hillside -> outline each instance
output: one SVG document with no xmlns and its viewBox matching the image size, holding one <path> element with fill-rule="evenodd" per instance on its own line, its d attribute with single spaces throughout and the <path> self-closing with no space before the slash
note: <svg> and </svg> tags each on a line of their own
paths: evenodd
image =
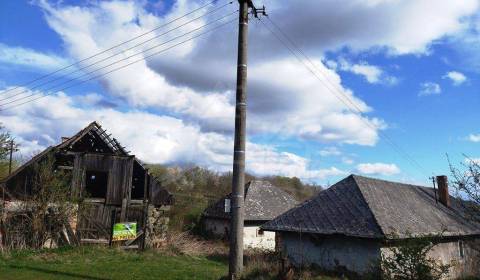
<svg viewBox="0 0 480 280">
<path fill-rule="evenodd" d="M 158 179 L 165 188 L 174 194 L 175 198 L 175 205 L 172 210 L 171 222 L 170 224 L 173 230 L 186 230 L 194 228 L 198 221 L 200 215 L 206 207 L 231 191 L 232 174 L 228 172 L 224 173 L 216 172 L 202 167 L 194 166 L 184 168 L 176 167 L 168 167 L 160 165 L 149 165 L 150 172 Z M 274 185 L 280 188 L 293 196 L 300 202 L 305 200 L 312 196 L 321 190 L 321 186 L 306 184 L 296 177 L 291 178 L 280 176 L 256 177 L 250 174 L 246 174 L 246 182 L 256 179 L 268 180 Z"/>
</svg>

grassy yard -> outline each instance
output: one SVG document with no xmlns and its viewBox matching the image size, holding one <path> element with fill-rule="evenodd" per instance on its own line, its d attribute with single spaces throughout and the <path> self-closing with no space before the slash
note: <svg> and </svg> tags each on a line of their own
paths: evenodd
<svg viewBox="0 0 480 280">
<path fill-rule="evenodd" d="M 170 255 L 160 252 L 149 251 L 142 253 L 128 252 L 112 249 L 85 247 L 38 251 L 37 252 L 27 251 L 12 253 L 0 257 L 0 279 L 6 279 L 90 279 L 219 279 L 227 273 L 227 264 L 222 260 L 211 259 L 204 257 L 177 255 Z"/>
</svg>

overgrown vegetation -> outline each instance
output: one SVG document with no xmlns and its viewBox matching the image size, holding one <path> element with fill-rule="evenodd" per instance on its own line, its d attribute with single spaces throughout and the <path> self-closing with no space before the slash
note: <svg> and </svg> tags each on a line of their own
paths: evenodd
<svg viewBox="0 0 480 280">
<path fill-rule="evenodd" d="M 480 161 L 477 159 L 473 159 L 465 155 L 465 161 L 460 164 L 459 167 L 454 166 L 449 159 L 449 163 L 451 174 L 449 185 L 453 188 L 454 193 L 457 198 L 455 202 L 457 207 L 462 213 L 467 220 L 478 225 L 480 224 Z M 480 266 L 480 240 L 473 240 L 466 243 L 470 249 L 474 252 L 470 257 L 476 264 L 476 266 Z"/>
<path fill-rule="evenodd" d="M 13 143 L 13 150 L 15 151 L 18 147 L 18 145 L 14 140 L 8 131 L 7 132 L 1 123 L 0 124 L 0 181 L 7 176 L 8 176 L 9 166 L 9 159 L 10 151 L 12 147 L 12 141 Z M 14 161 L 12 163 L 12 170 L 16 168 L 18 162 Z"/>
<path fill-rule="evenodd" d="M 169 227 L 176 231 L 181 231 L 194 229 L 198 224 L 200 216 L 204 209 L 231 191 L 232 174 L 228 172 L 224 173 L 214 171 L 204 168 L 195 166 L 182 168 L 176 167 L 167 167 L 160 165 L 149 165 L 148 167 L 151 173 L 160 180 L 162 186 L 174 194 L 175 198 L 175 205 L 171 211 L 171 218 Z M 299 201 L 303 201 L 311 197 L 321 189 L 318 185 L 303 184 L 300 179 L 277 176 L 258 178 L 250 174 L 246 174 L 246 182 L 255 179 L 261 179 L 270 181 L 271 183 L 292 195 Z"/>
<path fill-rule="evenodd" d="M 49 241 L 53 244 L 58 245 L 59 241 L 65 238 L 66 227 L 69 223 L 69 219 L 73 218 L 76 208 L 75 203 L 72 203 L 69 190 L 71 178 L 69 174 L 61 170 L 55 170 L 55 159 L 53 155 L 46 158 L 46 159 L 33 165 L 33 171 L 29 181 L 29 185 L 32 190 L 22 200 L 17 202 L 17 209 L 9 212 L 6 218 L 7 220 L 4 225 L 6 234 L 6 242 L 7 248 L 41 248 Z"/>
<path fill-rule="evenodd" d="M 380 263 L 381 271 L 380 270 L 381 279 L 392 280 L 416 280 L 420 279 L 425 280 L 438 280 L 448 275 L 449 271 L 453 264 L 441 264 L 436 260 L 428 256 L 428 254 L 435 245 L 435 241 L 439 238 L 435 236 L 426 236 L 424 237 L 409 238 L 399 241 L 399 244 L 389 248 L 389 252 L 383 255 Z"/>
<path fill-rule="evenodd" d="M 228 247 L 221 242 L 204 240 L 186 233 L 171 235 L 167 246 L 161 249 L 141 252 L 125 251 L 113 248 L 85 246 L 79 247 L 66 247 L 55 249 L 48 249 L 13 251 L 0 256 L 0 271 L 1 279 L 127 279 L 227 279 L 228 265 Z M 272 279 L 283 279 L 287 280 L 300 279 L 332 280 L 345 278 L 330 277 L 317 271 L 305 269 L 301 270 L 283 269 L 280 256 L 272 252 L 254 251 L 245 251 L 245 266 L 242 279 L 255 280 Z"/>
<path fill-rule="evenodd" d="M 449 161 L 450 168 L 452 176 L 451 177 L 450 184 L 460 203 L 458 206 L 462 207 L 466 218 L 476 223 L 480 223 L 480 161 L 472 159 L 466 156 L 465 157 L 465 161 L 459 165 L 461 167 L 456 167 Z"/>
</svg>

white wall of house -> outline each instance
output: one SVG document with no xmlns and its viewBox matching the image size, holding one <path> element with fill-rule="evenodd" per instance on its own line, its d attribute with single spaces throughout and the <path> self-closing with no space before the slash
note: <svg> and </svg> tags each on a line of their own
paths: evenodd
<svg viewBox="0 0 480 280">
<path fill-rule="evenodd" d="M 261 231 L 259 225 L 256 226 L 252 225 L 246 225 L 244 228 L 244 248 L 248 249 L 249 248 L 261 249 L 266 250 L 271 250 L 271 251 L 275 250 L 275 233 L 273 232 Z"/>
<path fill-rule="evenodd" d="M 257 224 L 249 224 L 247 223 L 244 227 L 244 249 L 250 249 L 254 248 L 256 249 L 271 250 L 275 250 L 275 233 L 273 232 L 260 231 L 260 227 L 261 223 Z M 230 221 L 225 219 L 204 218 L 203 225 L 206 232 L 218 238 L 225 238 L 226 231 L 229 231 L 230 225 Z"/>
<path fill-rule="evenodd" d="M 345 237 L 321 237 L 313 235 L 305 234 L 300 238 L 300 233 L 282 233 L 281 237 L 282 249 L 293 265 L 316 265 L 325 270 L 338 271 L 346 270 L 362 274 L 367 272 L 377 264 L 380 257 L 391 254 L 391 248 L 386 247 L 376 240 Z M 444 279 L 459 279 L 471 276 L 480 276 L 479 257 L 479 253 L 473 247 L 473 241 L 463 242 L 463 254 L 460 250 L 459 240 L 443 242 L 435 245 L 429 253 L 429 257 L 433 258 L 444 264 L 449 263 L 453 265 L 450 270 L 450 274 Z"/>
<path fill-rule="evenodd" d="M 463 241 L 455 240 L 453 241 L 443 242 L 435 245 L 428 254 L 429 257 L 438 261 L 439 263 L 452 265 L 449 275 L 443 279 L 462 279 L 471 276 L 480 276 L 480 269 L 478 266 L 478 252 L 472 248 L 472 241 Z M 387 256 L 391 254 L 391 248 L 382 248 L 381 250 L 382 256 Z M 463 245 L 459 244 L 463 242 Z M 463 247 L 463 250 L 460 248 Z"/>
<path fill-rule="evenodd" d="M 380 243 L 377 241 L 365 239 L 332 236 L 322 237 L 316 235 L 293 233 L 281 233 L 281 239 L 283 252 L 295 266 L 305 265 L 306 266 L 314 265 L 326 270 L 335 271 L 342 271 L 346 270 L 362 274 L 368 272 L 380 257 Z"/>
</svg>

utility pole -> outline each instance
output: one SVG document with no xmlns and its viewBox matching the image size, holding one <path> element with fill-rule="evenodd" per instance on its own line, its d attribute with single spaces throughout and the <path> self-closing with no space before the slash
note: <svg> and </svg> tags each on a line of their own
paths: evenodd
<svg viewBox="0 0 480 280">
<path fill-rule="evenodd" d="M 13 138 L 10 142 L 10 146 L 9 163 L 9 173 L 8 173 L 10 176 L 12 169 L 12 159 L 14 147 L 14 141 Z"/>
<path fill-rule="evenodd" d="M 265 8 L 260 9 L 256 9 L 251 0 L 239 0 L 239 23 L 238 46 L 236 97 L 235 124 L 234 154 L 232 188 L 231 205 L 230 249 L 229 256 L 229 279 L 237 279 L 242 271 L 243 267 L 243 238 L 244 216 L 244 196 L 245 174 L 245 153 L 246 131 L 246 106 L 247 84 L 247 67 L 248 45 L 248 18 L 249 8 L 252 8 L 253 14 L 257 17 L 259 12 L 265 15 Z"/>
</svg>

